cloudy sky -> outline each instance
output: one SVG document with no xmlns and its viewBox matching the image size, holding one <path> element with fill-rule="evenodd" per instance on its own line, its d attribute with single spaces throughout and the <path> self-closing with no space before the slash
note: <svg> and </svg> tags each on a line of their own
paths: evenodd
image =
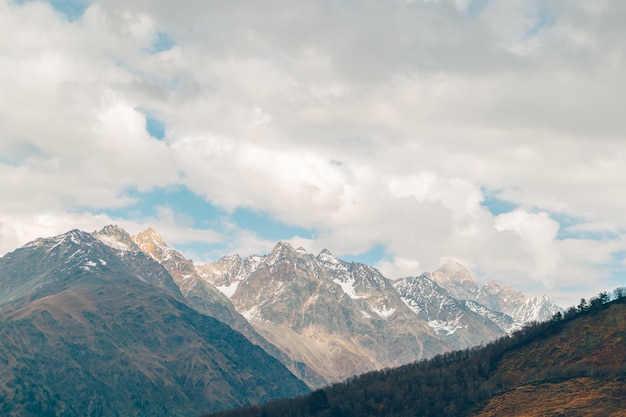
<svg viewBox="0 0 626 417">
<path fill-rule="evenodd" d="M 135 233 L 152 226 L 168 243 L 199 263 L 228 254 L 265 254 L 281 239 L 316 253 L 325 247 L 342 258 L 378 266 L 389 279 L 431 271 L 450 259 L 466 265 L 481 283 L 495 279 L 531 294 L 547 293 L 563 306 L 626 283 L 626 4 L 621 0 L 304 0 L 300 1 L 118 0 L 0 1 L 0 255 L 39 237 L 55 235 L 74 228 L 92 231 L 114 222 Z"/>
</svg>

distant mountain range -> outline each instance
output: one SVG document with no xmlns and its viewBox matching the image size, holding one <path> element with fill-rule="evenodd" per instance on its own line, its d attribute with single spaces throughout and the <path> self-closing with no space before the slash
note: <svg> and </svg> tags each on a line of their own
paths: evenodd
<svg viewBox="0 0 626 417">
<path fill-rule="evenodd" d="M 547 297 L 527 298 L 521 293 L 493 282 L 480 286 L 462 265 L 448 264 L 433 273 L 391 281 L 371 266 L 343 261 L 325 249 L 318 256 L 280 241 L 267 256 L 227 256 L 209 265 L 197 265 L 167 245 L 153 229 L 134 236 L 114 225 L 92 233 L 73 231 L 56 237 L 37 240 L 0 258 L 0 414 L 12 416 L 62 415 L 66 416 L 167 415 L 191 415 L 296 395 L 368 371 L 400 365 L 455 350 L 487 343 L 520 328 L 525 322 L 546 320 L 560 310 Z"/>
<path fill-rule="evenodd" d="M 315 388 L 372 370 L 399 365 L 445 352 L 486 343 L 519 328 L 526 322 L 546 320 L 561 310 L 546 297 L 528 298 L 521 293 L 492 281 L 481 288 L 466 268 L 458 264 L 448 264 L 433 273 L 391 281 L 374 268 L 363 264 L 344 262 L 327 250 L 315 255 L 280 241 L 268 255 L 241 258 L 237 255 L 226 256 L 211 264 L 195 265 L 165 243 L 156 231 L 148 230 L 132 237 L 118 227 L 110 226 L 95 234 L 104 242 L 116 246 L 132 245 L 163 265 L 171 274 L 191 306 L 230 325 L 278 359 L 309 386 Z M 525 311 L 533 314 L 519 315 L 517 311 Z"/>
</svg>

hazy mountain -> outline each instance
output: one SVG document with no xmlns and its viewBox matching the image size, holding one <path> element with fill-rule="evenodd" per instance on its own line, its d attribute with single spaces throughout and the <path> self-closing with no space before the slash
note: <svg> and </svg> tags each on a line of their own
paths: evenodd
<svg viewBox="0 0 626 417">
<path fill-rule="evenodd" d="M 447 290 L 452 297 L 461 300 L 472 300 L 479 303 L 493 311 L 505 313 L 519 323 L 524 323 L 534 321 L 544 321 L 550 319 L 556 312 L 563 311 L 546 296 L 527 297 L 521 292 L 505 286 L 495 281 L 491 281 L 480 287 L 475 279 L 466 268 L 456 262 L 448 262 L 441 268 L 431 273 L 429 277 L 439 285 Z"/>
<path fill-rule="evenodd" d="M 421 416 L 435 417 L 442 416 L 466 417 L 535 416 L 623 416 L 626 408 L 626 299 L 622 288 L 620 298 L 610 303 L 606 297 L 594 299 L 585 309 L 570 309 L 563 317 L 525 327 L 509 337 L 504 337 L 483 347 L 447 353 L 426 361 L 421 361 L 389 370 L 376 371 L 321 389 L 303 397 L 271 403 L 265 406 L 221 412 L 218 417 L 283 417 L 296 415 L 304 417 L 328 416 L 337 417 L 360 416 L 384 417 Z"/>
<path fill-rule="evenodd" d="M 304 393 L 308 389 L 281 364 L 228 326 L 189 307 L 179 289 L 166 269 L 128 242 L 117 249 L 104 244 L 89 233 L 72 231 L 57 237 L 37 240 L 0 258 L 0 414 L 10 416 L 183 416 L 196 415 L 209 409 L 216 410 Z"/>
</svg>

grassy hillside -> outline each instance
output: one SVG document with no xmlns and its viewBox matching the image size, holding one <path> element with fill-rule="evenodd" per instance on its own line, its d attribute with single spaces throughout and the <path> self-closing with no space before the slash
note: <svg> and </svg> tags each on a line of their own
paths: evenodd
<svg viewBox="0 0 626 417">
<path fill-rule="evenodd" d="M 626 416 L 626 299 L 621 289 L 615 292 L 615 300 L 610 303 L 608 295 L 604 294 L 569 310 L 565 315 L 558 315 L 548 322 L 530 325 L 510 337 L 503 338 L 486 346 L 437 356 L 431 360 L 419 362 L 394 369 L 369 373 L 295 399 L 275 402 L 262 407 L 253 407 L 219 413 L 219 417 L 314 416 L 345 417 L 370 416 L 470 416 L 474 417 L 501 416 Z"/>
<path fill-rule="evenodd" d="M 626 416 L 626 319 L 626 305 L 622 299 L 616 302 L 577 312 L 576 316 L 572 315 L 570 319 L 553 323 L 526 344 L 504 354 L 495 371 L 495 376 L 502 381 L 503 386 L 513 388 L 490 399 L 480 411 L 470 414 L 475 417 L 540 415 L 569 416 Z"/>
</svg>

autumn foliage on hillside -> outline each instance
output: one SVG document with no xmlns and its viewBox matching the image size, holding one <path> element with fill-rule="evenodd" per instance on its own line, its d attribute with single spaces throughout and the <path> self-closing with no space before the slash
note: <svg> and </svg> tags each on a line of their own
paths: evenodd
<svg viewBox="0 0 626 417">
<path fill-rule="evenodd" d="M 618 288 L 611 295 L 604 293 L 554 316 L 550 321 L 530 324 L 515 333 L 484 346 L 443 354 L 427 361 L 421 361 L 397 368 L 371 372 L 294 399 L 276 401 L 269 404 L 216 413 L 213 417 L 337 417 L 454 416 L 543 415 L 602 415 L 625 416 L 626 402 L 626 289 Z"/>
</svg>

